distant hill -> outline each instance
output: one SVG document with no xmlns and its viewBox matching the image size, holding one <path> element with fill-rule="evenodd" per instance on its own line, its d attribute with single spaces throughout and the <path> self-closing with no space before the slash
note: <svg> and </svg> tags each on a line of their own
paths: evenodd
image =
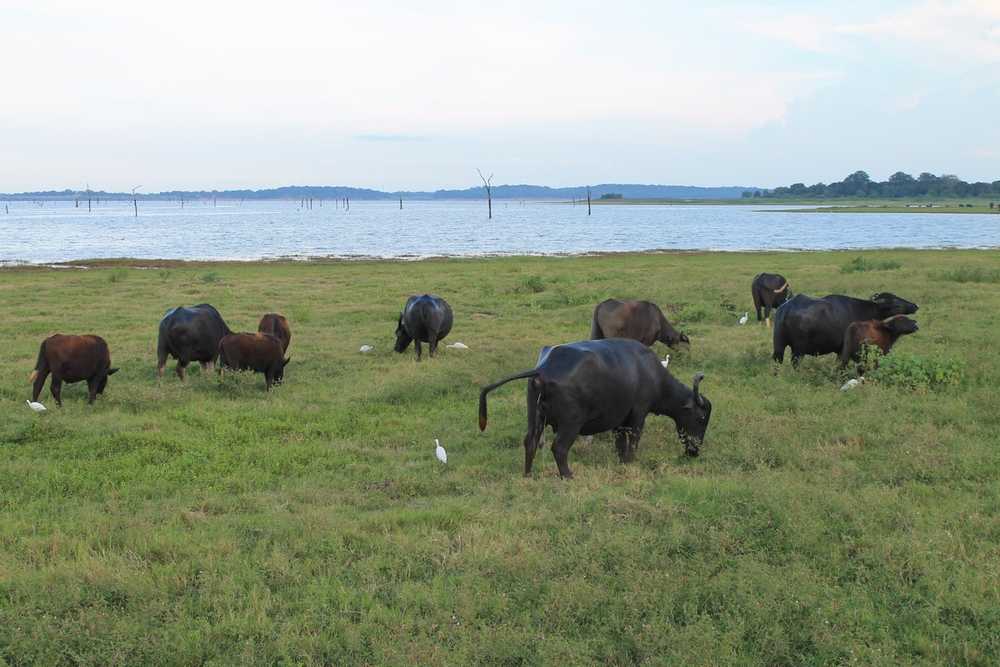
<svg viewBox="0 0 1000 667">
<path fill-rule="evenodd" d="M 357 200 L 389 200 L 401 198 L 412 200 L 459 200 L 484 198 L 484 192 L 481 186 L 462 189 L 427 191 L 401 191 L 391 192 L 342 186 L 286 186 L 276 188 L 255 190 L 193 191 L 171 191 L 135 195 L 141 200 L 209 199 L 215 197 L 222 199 L 297 199 L 308 198 L 334 200 L 346 197 Z M 740 186 L 702 187 L 696 186 L 626 184 L 601 184 L 591 186 L 591 197 L 597 199 L 606 194 L 620 194 L 626 199 L 740 199 L 746 191 L 758 190 L 752 187 Z M 521 185 L 498 185 L 493 187 L 493 199 L 517 199 L 550 200 L 581 199 L 587 196 L 587 186 L 557 188 L 525 184 Z M 62 200 L 87 199 L 88 193 L 70 190 L 0 194 L 0 198 L 11 200 Z M 89 191 L 89 197 L 96 199 L 131 199 L 131 193 L 119 192 Z"/>
</svg>

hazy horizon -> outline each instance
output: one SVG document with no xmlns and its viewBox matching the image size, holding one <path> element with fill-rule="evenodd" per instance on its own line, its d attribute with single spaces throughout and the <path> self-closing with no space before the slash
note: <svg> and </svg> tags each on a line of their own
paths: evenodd
<svg viewBox="0 0 1000 667">
<path fill-rule="evenodd" d="M 142 191 L 256 189 L 292 184 L 329 184 L 389 191 L 457 189 L 478 185 L 477 166 L 499 183 L 569 187 L 590 182 L 763 187 L 837 180 L 860 168 L 879 181 L 895 171 L 953 173 L 969 182 L 1000 177 L 1000 3 L 983 0 L 867 3 L 845 2 L 751 4 L 720 1 L 699 4 L 634 2 L 538 2 L 489 7 L 434 1 L 412 10 L 389 2 L 290 2 L 264 13 L 241 4 L 177 2 L 167 10 L 112 0 L 99 13 L 71 2 L 10 0 L 0 11 L 5 30 L 0 55 L 9 64 L 0 121 L 0 192 L 76 189 L 127 191 L 141 183 Z"/>
</svg>

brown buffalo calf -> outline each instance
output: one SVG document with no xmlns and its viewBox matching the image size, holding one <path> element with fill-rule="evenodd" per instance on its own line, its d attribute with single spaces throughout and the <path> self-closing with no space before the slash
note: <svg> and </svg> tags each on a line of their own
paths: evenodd
<svg viewBox="0 0 1000 667">
<path fill-rule="evenodd" d="M 290 343 L 291 335 L 290 328 L 287 319 L 282 315 L 275 313 L 267 313 L 261 318 L 258 328 L 258 332 L 269 334 L 279 339 L 282 345 L 282 349 L 286 352 Z"/>
<path fill-rule="evenodd" d="M 43 341 L 40 347 L 35 369 L 30 378 L 33 383 L 32 401 L 37 401 L 50 372 L 52 376 L 50 391 L 58 406 L 62 407 L 61 396 L 62 382 L 71 383 L 87 380 L 89 396 L 88 404 L 92 404 L 98 394 L 102 394 L 106 387 L 108 377 L 118 371 L 118 368 L 111 368 L 110 351 L 104 339 L 95 335 L 66 335 L 56 334 Z"/>
<path fill-rule="evenodd" d="M 851 359 L 859 361 L 862 346 L 868 344 L 877 346 L 884 354 L 888 354 L 892 347 L 899 337 L 918 331 L 918 326 L 916 321 L 903 315 L 896 315 L 883 320 L 874 320 L 856 321 L 850 324 L 845 332 L 843 345 L 840 356 L 840 365 L 843 369 Z M 859 373 L 865 370 L 859 368 Z"/>
<path fill-rule="evenodd" d="M 284 368 L 291 359 L 283 358 L 282 342 L 274 336 L 264 333 L 242 333 L 238 334 L 229 334 L 223 337 L 219 345 L 219 360 L 220 372 L 226 368 L 237 370 L 251 370 L 265 374 L 266 388 L 269 392 L 272 385 L 282 383 Z"/>
</svg>

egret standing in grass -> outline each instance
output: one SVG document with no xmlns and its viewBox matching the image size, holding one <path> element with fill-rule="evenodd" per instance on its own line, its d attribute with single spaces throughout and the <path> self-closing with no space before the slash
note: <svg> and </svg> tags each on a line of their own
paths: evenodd
<svg viewBox="0 0 1000 667">
<path fill-rule="evenodd" d="M 740 325 L 744 325 L 748 322 L 749 318 L 749 314 L 750 313 L 746 312 L 739 318 L 738 323 Z"/>
<path fill-rule="evenodd" d="M 446 464 L 447 462 L 447 453 L 445 449 L 440 444 L 439 440 L 435 439 L 436 448 L 435 453 L 436 457 L 441 463 Z"/>
<path fill-rule="evenodd" d="M 41 413 L 47 410 L 44 405 L 39 402 L 29 401 L 31 400 L 26 400 L 27 406 L 37 413 Z"/>
</svg>

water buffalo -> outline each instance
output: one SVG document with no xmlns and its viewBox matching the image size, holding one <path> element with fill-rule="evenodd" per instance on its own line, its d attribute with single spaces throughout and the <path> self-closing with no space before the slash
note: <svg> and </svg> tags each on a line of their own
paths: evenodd
<svg viewBox="0 0 1000 667">
<path fill-rule="evenodd" d="M 479 403 L 479 430 L 485 430 L 487 423 L 487 394 L 505 383 L 523 378 L 529 379 L 527 394 L 528 424 L 524 442 L 525 454 L 524 475 L 528 475 L 545 426 L 551 425 L 555 434 L 552 450 L 561 478 L 571 478 L 572 474 L 567 461 L 569 449 L 578 436 L 613 431 L 620 461 L 633 461 L 648 413 L 669 416 L 675 421 L 678 434 L 689 456 L 697 456 L 707 428 L 712 408 L 710 401 L 698 392 L 703 374 L 696 374 L 691 390 L 674 378 L 661 364 L 656 354 L 639 342 L 628 339 L 615 338 L 576 342 L 543 349 L 535 368 L 510 376 L 481 389 Z"/>
<path fill-rule="evenodd" d="M 790 346 L 792 350 L 792 364 L 797 367 L 803 355 L 817 356 L 832 353 L 840 353 L 843 347 L 845 331 L 852 322 L 876 319 L 883 320 L 895 315 L 914 313 L 918 309 L 917 305 L 890 293 L 877 293 L 869 301 L 841 295 L 829 295 L 822 298 L 815 298 L 800 294 L 781 306 L 775 313 L 773 335 L 773 359 L 779 364 L 783 362 L 785 348 Z"/>
<path fill-rule="evenodd" d="M 861 349 L 864 344 L 877 345 L 883 354 L 888 354 L 899 337 L 917 332 L 919 328 L 917 322 L 903 315 L 897 315 L 884 320 L 875 320 L 859 321 L 851 323 L 845 332 L 843 345 L 840 355 L 840 368 L 845 368 L 850 360 L 859 361 Z M 863 373 L 865 369 L 859 369 L 859 374 Z"/>
<path fill-rule="evenodd" d="M 592 319 L 591 338 L 595 340 L 610 338 L 627 338 L 636 340 L 647 346 L 652 346 L 657 340 L 672 348 L 682 342 L 689 343 L 688 336 L 677 331 L 667 320 L 658 306 L 648 301 L 622 301 L 614 299 L 609 299 L 602 302 L 595 308 Z"/>
<path fill-rule="evenodd" d="M 30 377 L 33 383 L 32 402 L 37 401 L 48 375 L 52 375 L 50 391 L 58 406 L 62 408 L 61 395 L 62 382 L 71 383 L 86 380 L 88 387 L 88 403 L 92 405 L 96 397 L 104 392 L 107 384 L 107 378 L 117 372 L 119 368 L 112 368 L 109 349 L 104 339 L 95 335 L 66 335 L 56 334 L 44 340 L 41 344 L 35 368 Z"/>
<path fill-rule="evenodd" d="M 261 318 L 258 328 L 258 332 L 272 335 L 279 339 L 282 345 L 282 349 L 286 352 L 290 342 L 291 334 L 287 319 L 282 315 L 275 313 L 267 313 Z"/>
<path fill-rule="evenodd" d="M 265 374 L 266 391 L 270 391 L 272 384 L 280 384 L 283 380 L 284 367 L 290 362 L 290 358 L 284 358 L 281 339 L 266 333 L 240 333 L 238 334 L 228 334 L 221 339 L 218 350 L 220 374 L 227 368 L 235 370 L 251 370 Z"/>
<path fill-rule="evenodd" d="M 444 339 L 451 330 L 453 322 L 453 311 L 445 300 L 437 296 L 425 294 L 421 296 L 411 296 L 407 301 L 399 317 L 395 333 L 396 339 L 394 350 L 398 353 L 404 352 L 411 342 L 414 342 L 417 360 L 421 359 L 422 350 L 421 342 L 429 342 L 430 356 L 434 357 L 440 340 Z"/>
<path fill-rule="evenodd" d="M 183 381 L 186 367 L 191 361 L 199 361 L 204 369 L 208 369 L 217 357 L 221 339 L 231 331 L 217 310 L 209 304 L 200 304 L 192 307 L 178 307 L 167 311 L 160 323 L 157 350 L 158 361 L 157 374 L 162 377 L 168 354 L 177 359 L 176 375 Z"/>
<path fill-rule="evenodd" d="M 761 273 L 753 278 L 751 290 L 756 313 L 757 322 L 765 321 L 769 327 L 771 323 L 770 316 L 771 310 L 777 308 L 792 297 L 792 292 L 786 279 L 779 274 Z M 762 317 L 762 307 L 764 312 Z"/>
</svg>

